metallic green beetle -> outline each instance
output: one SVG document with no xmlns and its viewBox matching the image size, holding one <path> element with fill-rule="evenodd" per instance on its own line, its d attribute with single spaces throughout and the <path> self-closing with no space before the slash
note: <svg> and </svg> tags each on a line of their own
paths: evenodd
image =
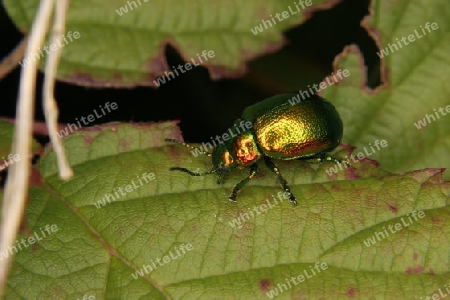
<svg viewBox="0 0 450 300">
<path fill-rule="evenodd" d="M 214 173 L 219 175 L 218 184 L 222 182 L 223 174 L 235 168 L 242 169 L 250 166 L 250 175 L 235 185 L 228 200 L 236 201 L 237 194 L 258 171 L 257 161 L 262 157 L 268 168 L 278 176 L 278 180 L 289 197 L 290 202 L 295 206 L 297 202 L 286 181 L 282 176 L 277 166 L 273 163 L 271 159 L 288 160 L 299 159 L 314 162 L 332 161 L 337 162 L 342 162 L 325 154 L 338 146 L 343 134 L 343 126 L 340 116 L 332 104 L 318 95 L 313 95 L 293 105 L 288 100 L 296 96 L 296 93 L 290 93 L 273 96 L 246 108 L 243 112 L 241 118 L 235 122 L 234 127 L 229 130 L 232 138 L 219 144 L 211 153 L 205 153 L 203 150 L 181 143 L 189 148 L 196 149 L 212 158 L 213 167 L 211 171 L 200 173 L 193 172 L 185 168 L 174 167 L 169 169 L 185 172 L 193 176 L 202 176 Z M 238 125 L 244 122 L 252 124 L 251 128 L 239 132 Z M 177 142 L 173 140 L 166 141 Z"/>
</svg>

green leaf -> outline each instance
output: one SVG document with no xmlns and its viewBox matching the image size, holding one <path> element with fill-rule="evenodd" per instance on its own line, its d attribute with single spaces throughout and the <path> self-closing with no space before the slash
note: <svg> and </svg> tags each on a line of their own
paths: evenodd
<svg viewBox="0 0 450 300">
<path fill-rule="evenodd" d="M 11 153 L 12 144 L 14 128 L 15 128 L 13 124 L 6 122 L 0 120 L 0 171 L 8 167 L 13 163 L 21 158 L 14 153 Z M 32 150 L 31 148 L 32 153 L 36 153 L 40 151 L 40 145 L 33 139 L 31 144 Z"/>
<path fill-rule="evenodd" d="M 384 62 L 388 85 L 377 93 L 369 94 L 360 88 L 365 84 L 361 59 L 354 47 L 337 60 L 337 69 L 348 69 L 351 75 L 340 83 L 327 88 L 323 94 L 335 104 L 344 122 L 344 142 L 356 146 L 355 154 L 374 145 L 375 140 L 387 140 L 388 146 L 340 171 L 334 164 L 311 165 L 298 161 L 276 162 L 300 204 L 293 208 L 286 200 L 274 202 L 280 192 L 275 175 L 261 166 L 261 171 L 239 194 L 237 204 L 227 200 L 233 185 L 249 174 L 247 169 L 230 173 L 223 185 L 216 185 L 216 176 L 192 177 L 187 174 L 167 171 L 170 167 L 179 166 L 208 171 L 212 165 L 208 157 L 195 157 L 183 146 L 164 146 L 164 138 L 181 138 L 173 122 L 153 125 L 136 125 L 110 124 L 94 130 L 79 131 L 63 140 L 76 175 L 71 181 L 63 182 L 58 178 L 54 153 L 49 151 L 38 166 L 44 183 L 31 189 L 24 223 L 19 239 L 31 237 L 49 225 L 57 225 L 58 231 L 17 252 L 7 289 L 7 299 L 75 299 L 93 295 L 100 299 L 269 299 L 268 294 L 283 284 L 287 287 L 276 299 L 412 299 L 445 293 L 450 277 L 450 228 L 449 219 L 450 183 L 442 181 L 443 169 L 427 169 L 398 174 L 383 171 L 373 157 L 389 170 L 403 171 L 432 166 L 440 168 L 449 165 L 448 144 L 445 134 L 450 117 L 442 117 L 418 131 L 414 123 L 446 105 L 449 39 L 449 6 L 445 0 L 426 3 L 416 0 L 406 2 L 394 1 L 373 1 L 374 16 L 365 23 L 377 29 L 382 49 L 402 37 L 411 34 L 427 22 L 438 22 L 439 29 L 387 56 Z M 91 15 L 105 25 L 104 18 L 116 22 L 113 12 L 103 10 L 103 0 L 92 1 L 90 6 L 80 0 L 72 3 L 68 31 L 77 29 L 70 24 Z M 62 59 L 108 53 L 116 44 L 110 43 L 99 51 L 92 36 L 104 40 L 118 32 L 113 25 L 103 27 L 102 34 L 90 24 L 85 25 L 90 48 L 66 48 L 84 51 Z M 154 64 L 142 71 L 143 56 L 121 52 L 125 59 L 120 61 L 131 72 L 115 80 L 121 84 L 134 84 L 155 71 Z M 118 65 L 103 57 L 87 61 L 85 73 L 97 84 L 111 79 Z M 212 63 L 237 70 L 244 60 L 242 52 L 223 49 Z M 188 36 L 195 42 L 183 45 L 185 57 L 208 48 L 219 41 L 201 34 Z M 258 43 L 250 39 L 250 57 L 262 49 L 268 39 L 278 46 L 280 41 L 278 27 L 264 32 L 264 39 Z M 293 276 L 311 274 L 316 263 L 327 265 L 299 284 L 286 283 Z M 119 32 L 120 43 L 133 44 L 128 40 L 136 36 L 146 41 L 142 33 Z M 37 1 L 28 1 L 29 8 L 9 14 L 31 16 Z M 350 155 L 351 147 L 340 147 L 335 154 L 341 157 Z M 154 173 L 156 179 L 140 184 L 144 173 Z M 168 34 L 170 41 L 184 41 L 185 35 Z M 181 24 L 185 21 L 177 7 L 172 13 Z M 110 203 L 100 204 L 107 194 L 117 195 Z M 254 209 L 268 203 L 273 206 L 258 214 Z M 228 46 L 240 40 L 233 36 L 222 43 Z M 145 52 L 156 57 L 156 52 L 139 43 Z M 92 61 L 100 63 L 100 71 L 89 65 Z M 127 27 L 128 15 L 118 19 Z M 183 245 L 191 245 L 193 250 L 180 250 Z M 84 12 L 78 15 L 72 10 L 78 8 Z M 279 24 L 287 27 L 291 18 Z M 209 7 L 205 11 L 222 12 Z M 201 7 L 214 5 L 206 1 Z M 131 192 L 120 193 L 129 186 Z M 336 168 L 337 173 L 331 174 L 330 168 Z M 246 32 L 253 26 L 245 24 Z"/>
<path fill-rule="evenodd" d="M 331 1 L 321 0 L 308 1 L 298 10 L 292 0 L 245 1 L 165 0 L 150 1 L 140 0 L 129 1 L 117 0 L 79 0 L 71 2 L 67 19 L 66 31 L 79 32 L 80 37 L 68 42 L 64 49 L 58 71 L 58 78 L 79 84 L 97 86 L 123 86 L 146 85 L 155 86 L 154 79 L 173 69 L 166 62 L 164 56 L 164 46 L 169 44 L 178 49 L 187 63 L 194 59 L 197 65 L 200 61 L 197 56 L 205 50 L 214 52 L 214 57 L 209 57 L 202 65 L 208 68 L 213 79 L 236 76 L 244 73 L 248 59 L 278 50 L 283 44 L 281 31 L 303 22 L 306 13 L 313 7 Z M 23 32 L 29 32 L 39 0 L 4 0 L 5 6 L 9 15 Z M 251 30 L 256 26 L 262 26 L 262 20 L 270 20 L 272 14 L 275 19 L 277 13 L 281 14 L 286 10 L 289 16 L 281 21 L 275 20 L 274 25 L 254 35 Z M 120 15 L 121 8 L 129 11 Z M 137 5 L 127 4 L 133 2 Z"/>
<path fill-rule="evenodd" d="M 275 175 L 262 166 L 261 171 L 239 194 L 237 204 L 227 200 L 233 185 L 248 174 L 248 169 L 229 174 L 224 185 L 216 185 L 217 176 L 192 177 L 187 174 L 169 171 L 169 167 L 178 166 L 206 170 L 211 167 L 210 157 L 195 157 L 181 145 L 162 146 L 164 138 L 181 138 L 174 122 L 149 125 L 115 123 L 92 130 L 79 131 L 65 138 L 64 143 L 76 177 L 65 183 L 57 177 L 55 153 L 50 152 L 42 159 L 39 167 L 45 186 L 31 188 L 24 227 L 20 238 L 27 238 L 49 225 L 56 225 L 59 230 L 17 253 L 7 291 L 7 299 L 80 299 L 86 294 L 102 299 L 268 299 L 267 293 L 291 277 L 307 273 L 311 277 L 283 292 L 279 298 L 333 299 L 354 296 L 361 298 L 409 299 L 435 291 L 449 281 L 449 207 L 450 183 L 441 181 L 442 170 L 430 169 L 397 175 L 380 170 L 377 163 L 367 158 L 331 176 L 326 173 L 334 164 L 313 165 L 298 161 L 276 162 L 300 203 L 295 208 L 286 200 L 274 200 L 282 190 L 278 187 Z M 409 225 L 367 247 L 364 242 L 389 226 L 404 222 Z M 119 196 L 104 205 L 98 203 L 108 193 Z M 311 269 L 318 262 L 326 265 L 313 277 Z M 342 147 L 335 154 L 342 157 L 350 153 L 351 147 Z M 408 219 L 413 211 L 424 211 L 424 218 Z M 156 178 L 145 183 L 141 176 L 153 172 Z M 136 187 L 129 192 L 120 194 L 133 180 Z M 264 212 L 253 207 L 270 204 Z M 193 248 L 181 252 L 182 243 Z M 136 275 L 141 268 L 144 276 Z M 148 265 L 146 273 L 142 265 Z"/>
<path fill-rule="evenodd" d="M 344 137 L 343 142 L 357 147 L 370 149 L 369 142 L 373 145 L 376 140 L 386 140 L 389 146 L 369 157 L 378 160 L 388 171 L 401 172 L 429 167 L 440 168 L 450 168 L 448 128 L 450 128 L 450 114 L 445 111 L 446 107 L 450 113 L 448 82 L 450 76 L 450 18 L 450 6 L 448 0 L 440 0 L 429 2 L 419 0 L 405 1 L 373 1 L 374 15 L 364 23 L 375 37 L 380 36 L 380 49 L 391 48 L 395 50 L 383 58 L 386 85 L 373 94 L 362 88 L 367 81 L 361 55 L 355 47 L 347 48 L 337 62 L 336 69 L 349 70 L 350 76 L 325 90 L 322 95 L 334 103 L 344 122 Z M 423 37 L 400 47 L 396 41 L 415 33 L 415 29 Z M 439 28 L 424 35 L 421 28 L 428 22 L 436 23 Z M 440 108 L 444 109 L 445 116 L 440 113 L 438 119 L 435 114 Z M 420 121 L 427 123 L 419 129 L 416 127 Z M 425 115 L 431 115 L 429 123 Z M 448 171 L 444 179 L 450 179 Z M 397 51 L 392 44 L 397 45 Z"/>
</svg>

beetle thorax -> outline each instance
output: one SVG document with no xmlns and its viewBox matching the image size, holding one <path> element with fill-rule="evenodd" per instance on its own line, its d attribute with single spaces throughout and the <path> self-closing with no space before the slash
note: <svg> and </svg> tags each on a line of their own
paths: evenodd
<svg viewBox="0 0 450 300">
<path fill-rule="evenodd" d="M 234 159 L 235 164 L 240 168 L 246 167 L 252 164 L 258 160 L 262 155 L 257 146 L 256 142 L 252 133 L 245 133 L 239 135 L 235 137 L 232 144 L 231 155 Z"/>
</svg>

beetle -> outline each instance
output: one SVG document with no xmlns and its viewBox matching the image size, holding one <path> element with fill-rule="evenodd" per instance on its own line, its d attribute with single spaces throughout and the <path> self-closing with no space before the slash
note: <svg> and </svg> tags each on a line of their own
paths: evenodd
<svg viewBox="0 0 450 300">
<path fill-rule="evenodd" d="M 202 173 L 193 172 L 185 168 L 177 167 L 170 168 L 171 172 L 175 170 L 187 173 L 193 176 L 202 176 L 215 173 L 219 175 L 218 184 L 222 182 L 224 173 L 236 169 L 250 168 L 250 175 L 242 180 L 233 187 L 229 200 L 236 201 L 237 194 L 258 172 L 257 161 L 262 158 L 269 169 L 276 174 L 281 185 L 292 204 L 297 205 L 296 198 L 291 192 L 287 182 L 283 177 L 272 159 L 283 160 L 292 160 L 296 159 L 314 163 L 329 161 L 337 163 L 342 161 L 326 154 L 338 146 L 343 134 L 343 124 L 338 112 L 330 102 L 318 95 L 313 94 L 297 103 L 287 101 L 294 97 L 298 97 L 296 93 L 288 93 L 274 96 L 245 108 L 240 118 L 234 124 L 234 128 L 229 128 L 232 138 L 218 144 L 211 154 L 200 149 L 172 139 L 166 139 L 166 141 L 179 143 L 196 150 L 212 158 L 213 167 L 210 171 Z M 245 122 L 250 122 L 251 127 L 241 131 L 238 126 Z"/>
</svg>

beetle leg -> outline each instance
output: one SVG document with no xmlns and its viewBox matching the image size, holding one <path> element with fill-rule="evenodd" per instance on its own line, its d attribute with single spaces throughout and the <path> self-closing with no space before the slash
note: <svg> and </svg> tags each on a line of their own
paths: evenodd
<svg viewBox="0 0 450 300">
<path fill-rule="evenodd" d="M 291 192 L 286 180 L 284 179 L 279 171 L 278 167 L 266 156 L 265 155 L 264 159 L 266 166 L 273 172 L 278 175 L 278 179 L 286 193 L 288 193 L 289 197 L 289 200 L 294 206 L 297 205 L 297 202 L 295 197 Z"/>
<path fill-rule="evenodd" d="M 217 184 L 221 184 L 223 180 L 223 172 L 219 174 L 219 177 L 217 181 Z"/>
<path fill-rule="evenodd" d="M 231 194 L 229 198 L 230 201 L 236 201 L 237 193 L 238 192 L 246 185 L 251 178 L 253 178 L 258 171 L 258 166 L 256 163 L 252 163 L 254 164 L 250 165 L 250 173 L 248 177 L 244 179 L 234 186 Z"/>
</svg>

